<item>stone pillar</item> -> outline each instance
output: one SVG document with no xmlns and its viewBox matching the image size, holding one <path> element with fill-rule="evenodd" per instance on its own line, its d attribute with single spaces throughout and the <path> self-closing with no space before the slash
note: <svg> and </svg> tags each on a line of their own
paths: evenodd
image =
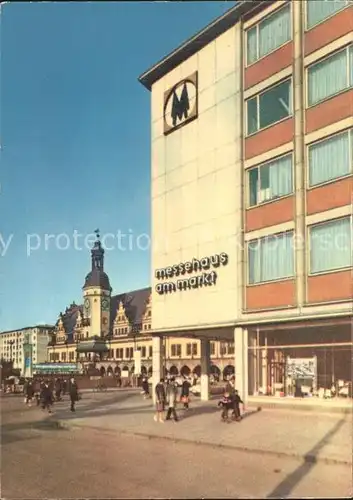
<svg viewBox="0 0 353 500">
<path fill-rule="evenodd" d="M 305 7 L 305 2 L 292 2 L 293 14 L 293 31 L 294 53 L 293 70 L 294 90 L 293 88 L 295 133 L 294 148 L 295 152 L 294 157 L 295 161 L 294 170 L 295 208 L 295 257 L 294 261 L 296 266 L 294 273 L 296 277 L 297 306 L 301 309 L 306 301 L 306 252 L 308 246 L 306 240 L 306 223 L 305 219 L 306 207 L 305 154 L 305 145 L 304 141 L 305 131 L 305 85 L 302 84 L 305 80 L 304 57 L 303 49 L 304 45 L 303 39 L 305 31 L 304 27 Z"/>
<path fill-rule="evenodd" d="M 210 396 L 209 377 L 210 373 L 210 341 L 202 338 L 201 343 L 201 401 L 208 401 Z"/>
<path fill-rule="evenodd" d="M 248 353 L 248 391 L 250 395 L 255 395 L 258 389 L 257 358 L 258 354 L 257 345 L 256 333 L 252 331 L 248 334 L 248 342 L 249 346 Z"/>
<path fill-rule="evenodd" d="M 156 403 L 155 388 L 157 384 L 163 376 L 163 370 L 162 347 L 162 338 L 153 336 L 152 339 L 152 394 L 153 402 Z"/>
<path fill-rule="evenodd" d="M 261 380 L 262 386 L 266 391 L 267 394 L 268 378 L 268 360 L 267 339 L 267 335 L 265 338 L 265 346 L 261 352 L 262 368 L 262 373 Z"/>
<path fill-rule="evenodd" d="M 240 327 L 234 329 L 235 358 L 235 363 L 236 371 L 235 369 L 236 381 L 236 388 L 239 392 L 240 396 L 246 405 L 248 398 L 248 330 Z"/>
</svg>

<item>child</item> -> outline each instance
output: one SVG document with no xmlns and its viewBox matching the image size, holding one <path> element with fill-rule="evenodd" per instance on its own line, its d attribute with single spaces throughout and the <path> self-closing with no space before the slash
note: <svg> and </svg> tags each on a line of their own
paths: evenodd
<svg viewBox="0 0 353 500">
<path fill-rule="evenodd" d="M 221 400 L 219 401 L 218 406 L 223 408 L 222 409 L 221 420 L 223 422 L 229 422 L 228 417 L 228 411 L 233 408 L 232 407 L 233 403 L 231 398 L 229 392 L 225 392 Z"/>
</svg>

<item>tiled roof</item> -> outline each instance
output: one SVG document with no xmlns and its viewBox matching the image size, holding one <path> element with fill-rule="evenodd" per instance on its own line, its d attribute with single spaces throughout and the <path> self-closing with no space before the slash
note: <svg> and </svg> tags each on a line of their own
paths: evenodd
<svg viewBox="0 0 353 500">
<path fill-rule="evenodd" d="M 115 319 L 120 300 L 123 303 L 126 314 L 131 324 L 136 324 L 141 323 L 151 291 L 150 287 L 142 289 L 116 295 L 111 297 L 110 320 L 110 331 L 113 331 L 113 323 Z M 62 318 L 65 331 L 68 336 L 68 342 L 72 342 L 74 329 L 79 311 L 83 317 L 83 305 L 77 305 L 73 303 L 66 310 L 64 314 L 63 312 Z"/>
</svg>

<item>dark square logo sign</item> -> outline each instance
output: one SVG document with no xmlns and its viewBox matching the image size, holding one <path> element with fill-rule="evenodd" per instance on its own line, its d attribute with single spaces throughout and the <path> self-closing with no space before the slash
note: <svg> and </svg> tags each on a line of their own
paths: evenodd
<svg viewBox="0 0 353 500">
<path fill-rule="evenodd" d="M 198 115 L 198 76 L 197 71 L 188 77 L 182 80 L 175 85 L 164 94 L 164 136 L 180 128 L 199 116 Z"/>
</svg>

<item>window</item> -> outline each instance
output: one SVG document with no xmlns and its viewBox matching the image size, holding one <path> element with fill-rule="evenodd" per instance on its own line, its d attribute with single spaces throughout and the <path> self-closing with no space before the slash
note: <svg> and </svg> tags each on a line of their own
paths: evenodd
<svg viewBox="0 0 353 500">
<path fill-rule="evenodd" d="M 325 1 L 311 0 L 307 0 L 307 9 L 306 13 L 307 17 L 307 28 L 309 29 L 341 10 L 349 3 L 348 0 L 335 0 Z"/>
<path fill-rule="evenodd" d="M 130 359 L 134 357 L 134 350 L 131 346 L 130 351 L 130 357 L 129 355 Z"/>
<path fill-rule="evenodd" d="M 235 352 L 235 348 L 234 343 L 230 342 L 228 345 L 228 353 L 229 355 L 233 355 Z"/>
<path fill-rule="evenodd" d="M 142 358 L 146 358 L 146 347 L 144 346 L 142 346 L 141 352 L 141 356 Z"/>
<path fill-rule="evenodd" d="M 247 134 L 249 135 L 254 133 L 279 121 L 292 115 L 292 94 L 291 89 L 292 85 L 291 80 L 287 80 L 280 83 L 251 98 L 247 102 Z"/>
<path fill-rule="evenodd" d="M 220 355 L 222 356 L 226 354 L 226 345 L 222 342 L 221 341 L 220 348 Z"/>
<path fill-rule="evenodd" d="M 215 342 L 211 342 L 210 345 L 210 355 L 215 355 Z"/>
<path fill-rule="evenodd" d="M 309 177 L 309 185 L 313 186 L 335 179 L 340 178 L 353 172 L 353 128 L 320 141 L 309 146 L 308 151 Z"/>
<path fill-rule="evenodd" d="M 334 270 L 352 266 L 352 221 L 349 217 L 332 221 L 321 223 L 310 228 L 310 271 L 312 274 Z"/>
<path fill-rule="evenodd" d="M 294 272 L 294 264 L 293 233 L 289 232 L 266 237 L 251 241 L 248 246 L 249 266 L 249 284 L 254 284 L 279 279 L 287 278 L 293 276 Z"/>
<path fill-rule="evenodd" d="M 198 348 L 197 343 L 193 343 L 192 346 L 192 355 L 197 356 L 198 351 L 197 346 Z"/>
<path fill-rule="evenodd" d="M 186 352 L 189 357 L 191 354 L 191 345 L 189 342 L 186 347 Z"/>
<path fill-rule="evenodd" d="M 353 86 L 353 44 L 312 65 L 308 69 L 308 105 L 312 106 L 332 96 Z"/>
<path fill-rule="evenodd" d="M 176 356 L 176 346 L 177 345 L 173 344 L 171 346 L 171 356 Z"/>
<path fill-rule="evenodd" d="M 292 154 L 277 159 L 249 170 L 249 204 L 252 206 L 290 194 L 293 190 L 292 179 Z"/>
<path fill-rule="evenodd" d="M 151 358 L 153 354 L 152 346 L 149 346 L 149 357 Z"/>
<path fill-rule="evenodd" d="M 125 350 L 125 356 L 127 360 L 130 356 L 129 357 L 130 351 L 129 347 L 128 349 L 127 347 Z"/>
<path fill-rule="evenodd" d="M 251 64 L 266 55 L 272 52 L 291 39 L 291 13 L 290 4 L 287 4 L 286 6 L 272 13 L 246 32 L 247 42 L 247 65 Z"/>
</svg>

